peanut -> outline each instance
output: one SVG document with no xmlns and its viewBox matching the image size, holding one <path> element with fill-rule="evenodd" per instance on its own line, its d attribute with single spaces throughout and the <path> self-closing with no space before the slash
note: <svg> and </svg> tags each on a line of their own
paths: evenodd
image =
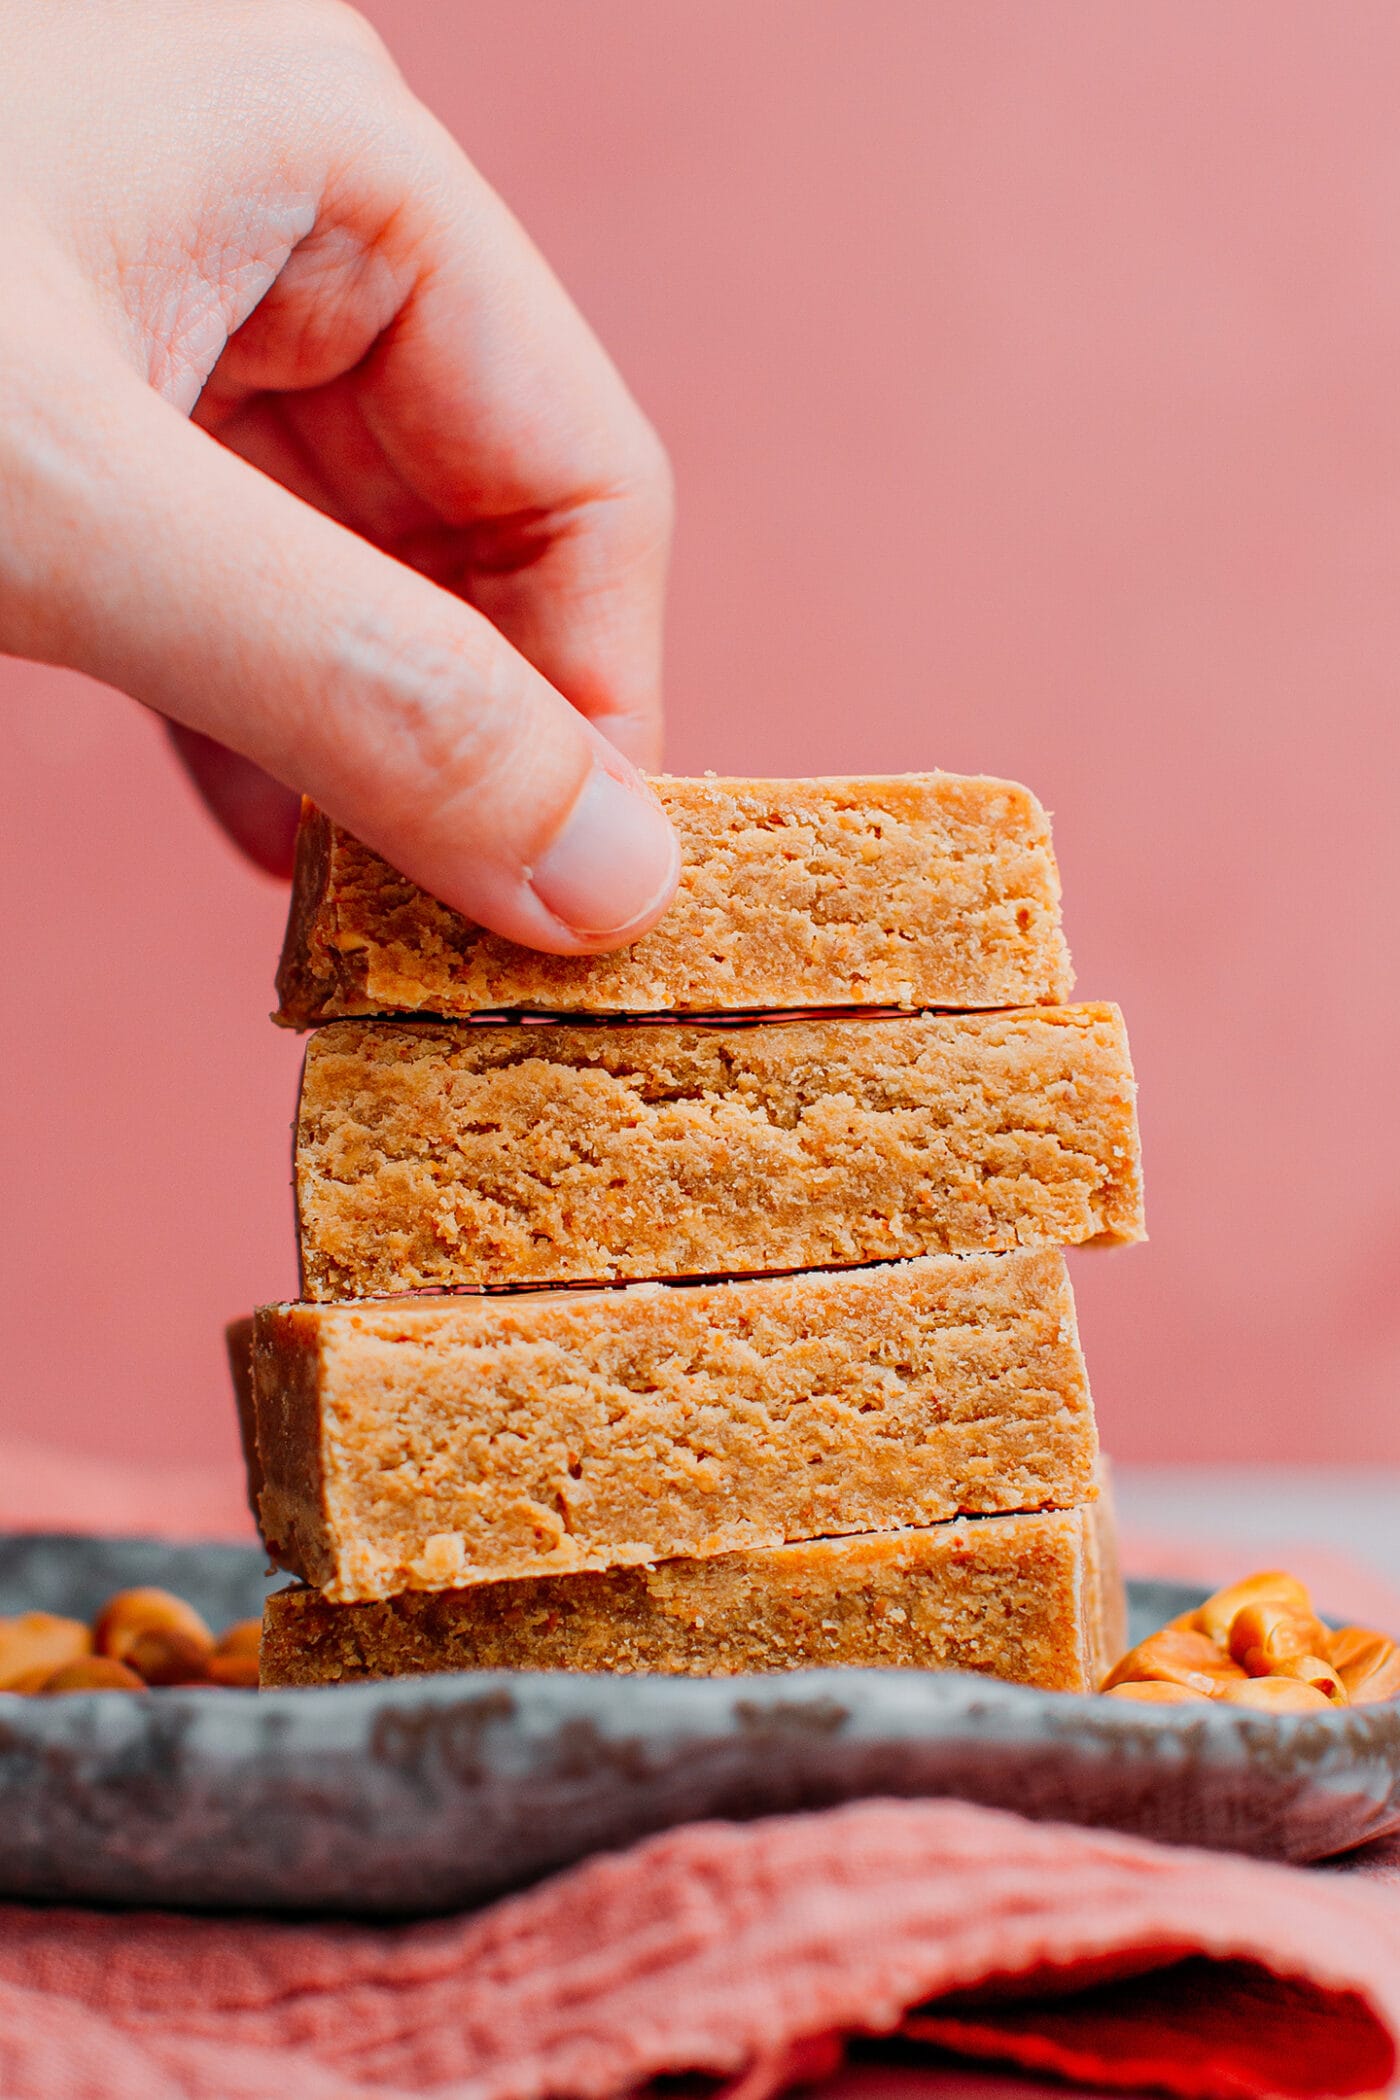
<svg viewBox="0 0 1400 2100">
<path fill-rule="evenodd" d="M 1250 1671 L 1256 1681 L 1270 1676 L 1304 1683 L 1321 1692 L 1333 1705 L 1348 1705 L 1349 1696 L 1339 1671 L 1332 1664 L 1315 1654 L 1280 1659 L 1271 1670 Z"/>
<path fill-rule="evenodd" d="M 1265 1571 L 1221 1590 L 1132 1651 L 1104 1681 L 1103 1691 L 1165 1703 L 1202 1696 L 1279 1713 L 1309 1711 L 1400 1697 L 1400 1643 L 1361 1627 L 1330 1631 L 1316 1615 L 1306 1586 L 1284 1571 Z"/>
<path fill-rule="evenodd" d="M 1251 1576 L 1214 1594 L 1192 1616 L 1195 1628 L 1222 1646 L 1227 1642 L 1230 1628 L 1237 1614 L 1248 1606 L 1272 1602 L 1311 1616 L 1312 1604 L 1308 1591 L 1299 1580 L 1283 1571 L 1265 1571 Z"/>
<path fill-rule="evenodd" d="M 1191 1704 L 1203 1703 L 1210 1695 L 1179 1682 L 1157 1679 L 1123 1681 L 1105 1686 L 1106 1696 L 1149 1703 L 1172 1704 L 1184 1703 Z"/>
<path fill-rule="evenodd" d="M 1244 1672 L 1202 1632 L 1168 1628 L 1154 1635 L 1129 1652 L 1104 1681 L 1103 1690 L 1113 1690 L 1123 1683 L 1150 1681 L 1172 1682 L 1207 1697 L 1216 1695 L 1221 1682 L 1243 1678 Z"/>
<path fill-rule="evenodd" d="M 262 1634 L 262 1621 L 260 1617 L 244 1619 L 232 1625 L 221 1634 L 215 1644 L 214 1653 L 220 1655 L 251 1655 L 255 1657 L 259 1654 Z"/>
<path fill-rule="evenodd" d="M 261 1635 L 261 1619 L 251 1619 L 236 1623 L 220 1637 L 206 1665 L 207 1678 L 210 1683 L 232 1688 L 256 1689 L 259 1682 L 259 1659 Z"/>
<path fill-rule="evenodd" d="M 257 1690 L 261 1681 L 258 1658 L 244 1655 L 222 1656 L 216 1655 L 209 1658 L 204 1681 L 211 1685 L 229 1689 Z"/>
<path fill-rule="evenodd" d="M 211 1630 L 201 1616 L 183 1600 L 163 1589 L 148 1586 L 117 1593 L 103 1608 L 94 1624 L 94 1645 L 99 1654 L 126 1664 L 150 1685 L 188 1684 L 202 1680 L 215 1644 Z"/>
<path fill-rule="evenodd" d="M 143 1692 L 147 1688 L 142 1678 L 124 1664 L 108 1656 L 88 1655 L 69 1663 L 51 1674 L 38 1689 L 45 1695 L 73 1692 L 105 1692 L 126 1691 Z"/>
<path fill-rule="evenodd" d="M 1223 1686 L 1217 1696 L 1222 1703 L 1251 1707 L 1274 1713 L 1328 1711 L 1332 1703 L 1324 1693 L 1310 1684 L 1288 1677 L 1268 1675 L 1239 1681 Z"/>
<path fill-rule="evenodd" d="M 1326 1653 L 1329 1637 L 1327 1630 L 1312 1612 L 1269 1600 L 1243 1606 L 1235 1615 L 1229 1627 L 1228 1646 L 1230 1654 L 1252 1677 L 1276 1674 L 1280 1662 L 1303 1656 L 1320 1656 Z"/>
<path fill-rule="evenodd" d="M 60 1667 L 92 1652 L 92 1638 L 87 1626 L 78 1620 L 38 1611 L 0 1620 L 0 1690 L 20 1691 L 35 1688 L 26 1681 L 38 1674 L 41 1682 Z"/>
<path fill-rule="evenodd" d="M 1373 1703 L 1400 1695 L 1400 1646 L 1388 1637 L 1364 1628 L 1347 1627 L 1332 1636 L 1328 1651 L 1352 1705 Z"/>
</svg>

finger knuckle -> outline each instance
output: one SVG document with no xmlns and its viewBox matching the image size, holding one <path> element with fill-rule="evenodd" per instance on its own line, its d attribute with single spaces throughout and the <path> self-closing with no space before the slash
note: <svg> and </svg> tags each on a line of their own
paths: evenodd
<svg viewBox="0 0 1400 2100">
<path fill-rule="evenodd" d="M 382 747 L 391 773 L 416 797 L 429 782 L 436 800 L 468 793 L 526 759 L 540 725 L 532 722 L 533 675 L 526 662 L 485 627 L 466 623 L 435 635 L 388 605 L 363 611 L 343 640 L 337 661 L 350 687 L 371 699 L 375 743 Z"/>
<path fill-rule="evenodd" d="M 276 8 L 265 24 L 270 43 L 275 46 L 279 68 L 295 77 L 302 91 L 296 103 L 303 119 L 309 110 L 334 132 L 372 132 L 381 127 L 406 94 L 401 74 L 374 26 L 346 0 L 276 0 Z"/>
<path fill-rule="evenodd" d="M 386 47 L 370 21 L 347 0 L 277 0 L 275 16 L 268 26 L 275 26 L 283 37 L 292 36 L 312 48 L 332 51 L 341 48 L 390 63 Z"/>
</svg>

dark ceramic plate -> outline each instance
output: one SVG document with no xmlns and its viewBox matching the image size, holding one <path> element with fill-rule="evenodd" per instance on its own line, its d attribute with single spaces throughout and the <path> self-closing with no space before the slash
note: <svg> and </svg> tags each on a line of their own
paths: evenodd
<svg viewBox="0 0 1400 2100">
<path fill-rule="evenodd" d="M 490 1673 L 258 1694 L 202 1690 L 36 1699 L 0 1694 L 0 1895 L 180 1907 L 407 1914 L 475 1903 L 602 1849 L 695 1817 L 752 1817 L 873 1795 L 953 1796 L 1032 1815 L 1299 1861 L 1335 1854 L 1400 1826 L 1400 1705 L 1284 1719 L 1238 1709 L 1152 1708 L 1029 1690 L 971 1676 L 834 1670 L 717 1680 Z M 218 1625 L 257 1612 L 268 1586 L 256 1549 L 43 1536 L 0 1539 L 0 1613 L 39 1608 L 89 1615 L 114 1588 L 157 1581 L 190 1598 Z M 1131 1587 L 1135 1640 L 1200 1599 L 1201 1592 L 1148 1582 Z"/>
</svg>

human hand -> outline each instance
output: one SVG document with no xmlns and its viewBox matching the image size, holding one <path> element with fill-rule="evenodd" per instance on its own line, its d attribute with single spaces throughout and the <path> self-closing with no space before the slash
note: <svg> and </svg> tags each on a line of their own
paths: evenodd
<svg viewBox="0 0 1400 2100">
<path fill-rule="evenodd" d="M 265 867 L 288 866 L 297 788 L 445 902 L 513 939 L 560 954 L 616 947 L 653 924 L 673 891 L 678 858 L 671 827 L 631 765 L 658 757 L 660 617 L 670 526 L 669 473 L 659 443 L 586 326 L 509 213 L 402 81 L 367 24 L 334 0 L 8 0 L 0 20 L 0 650 L 70 666 L 117 685 L 166 716 L 204 798 L 232 836 Z"/>
</svg>

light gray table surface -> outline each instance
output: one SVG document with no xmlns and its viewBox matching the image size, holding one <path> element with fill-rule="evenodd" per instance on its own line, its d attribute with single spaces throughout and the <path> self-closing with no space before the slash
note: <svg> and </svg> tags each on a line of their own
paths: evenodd
<svg viewBox="0 0 1400 2100">
<path fill-rule="evenodd" d="M 1224 1466 L 1138 1465 L 1115 1462 L 1114 1481 L 1120 1520 L 1128 1541 L 1130 1573 L 1132 1532 L 1176 1537 L 1192 1545 L 1229 1541 L 1246 1561 L 1253 1551 L 1284 1557 L 1291 1544 L 1346 1555 L 1400 1588 L 1400 1470 L 1382 1467 Z"/>
</svg>

